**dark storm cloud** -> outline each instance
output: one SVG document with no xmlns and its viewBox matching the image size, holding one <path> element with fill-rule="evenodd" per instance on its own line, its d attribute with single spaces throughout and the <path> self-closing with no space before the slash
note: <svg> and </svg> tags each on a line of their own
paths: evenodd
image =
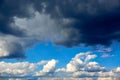
<svg viewBox="0 0 120 80">
<path fill-rule="evenodd" d="M 24 52 L 25 52 L 23 48 L 25 47 L 23 46 L 22 45 L 22 44 L 13 40 L 11 43 L 11 39 L 10 37 L 6 38 L 7 35 L 11 35 L 13 36 L 20 37 L 25 36 L 24 30 L 18 28 L 12 27 L 12 24 L 10 24 L 14 22 L 13 18 L 14 16 L 23 17 L 29 17 L 30 15 L 27 8 L 30 7 L 27 5 L 31 5 L 29 3 L 29 1 L 19 0 L 18 1 L 12 0 L 0 0 L 0 38 L 1 54 L 0 59 L 7 58 L 21 58 L 25 57 Z M 4 40 L 5 42 L 5 43 L 3 42 Z"/>
<path fill-rule="evenodd" d="M 108 45 L 110 44 L 112 40 L 120 40 L 120 12 L 116 11 L 118 12 L 111 12 L 103 14 L 96 16 L 94 16 L 84 21 L 80 24 L 81 21 L 76 22 L 73 24 L 76 29 L 78 29 L 81 35 L 82 36 L 78 36 L 78 40 L 81 40 L 78 42 L 83 43 L 85 43 L 93 45 L 95 44 L 99 44 Z"/>
<path fill-rule="evenodd" d="M 28 11 L 28 7 L 31 5 L 33 6 L 36 11 L 40 11 L 40 12 L 44 9 L 45 9 L 45 13 L 50 14 L 52 18 L 63 19 L 63 18 L 75 21 L 71 22 L 71 26 L 67 26 L 68 29 L 72 27 L 78 31 L 78 34 L 71 34 L 70 39 L 67 39 L 69 40 L 65 42 L 66 44 L 69 43 L 72 47 L 72 43 L 77 44 L 81 43 L 94 44 L 108 44 L 114 39 L 120 39 L 118 36 L 120 35 L 119 31 L 120 31 L 120 9 L 120 1 L 118 0 L 110 0 L 106 1 L 102 0 L 91 0 L 93 1 L 85 0 L 74 0 L 76 1 L 70 0 L 62 0 L 64 1 L 58 0 L 50 0 L 52 1 L 46 0 L 33 0 L 35 1 L 29 0 L 24 1 L 22 0 L 18 0 L 17 2 L 14 0 L 8 1 L 10 0 L 4 0 L 0 2 L 1 4 L 0 8 L 1 10 L 0 14 L 1 18 L 2 16 L 0 26 L 1 24 L 0 31 L 3 33 L 8 34 L 19 35 L 23 35 L 20 33 L 24 33 L 22 30 L 9 27 L 10 22 L 11 23 L 13 16 L 23 17 L 27 17 L 31 16 Z M 73 39 L 72 41 L 72 37 L 74 39 L 75 37 L 75 42 Z M 71 31 L 71 33 L 75 33 L 73 32 Z M 64 45 L 64 42 L 60 42 L 63 43 Z M 81 35 L 78 35 L 79 34 Z M 75 36 L 72 36 L 73 35 Z"/>
<path fill-rule="evenodd" d="M 1 0 L 0 3 L 0 32 L 4 34 L 11 34 L 16 36 L 20 36 L 23 35 L 23 31 L 15 28 L 12 28 L 10 24 L 11 23 L 13 22 L 13 18 L 14 16 L 23 17 L 28 17 L 29 15 L 28 11 L 27 13 L 28 9 L 27 11 L 28 4 L 27 6 L 28 2 L 27 1 L 19 0 L 18 1 L 12 0 L 11 1 L 7 0 Z"/>
<path fill-rule="evenodd" d="M 59 42 L 56 44 L 63 44 L 68 46 L 79 45 L 81 43 L 83 43 L 93 45 L 100 44 L 104 45 L 108 45 L 110 44 L 112 40 L 120 40 L 120 0 L 110 0 L 106 1 L 102 0 L 74 0 L 76 1 L 70 0 L 66 0 L 62 1 L 58 0 L 47 1 L 49 0 L 43 2 L 46 4 L 45 10 L 46 8 L 46 13 L 51 14 L 52 17 L 55 18 L 62 19 L 66 19 L 73 20 L 72 22 L 68 24 L 67 29 L 72 28 L 76 30 L 78 32 L 76 33 L 72 31 L 70 32 L 71 36 L 64 42 Z"/>
<path fill-rule="evenodd" d="M 33 41 L 33 44 L 28 38 L 26 42 L 24 39 L 29 37 L 29 36 L 28 35 L 28 34 L 32 35 L 30 37 L 35 39 L 31 39 L 33 40 L 40 41 L 42 37 L 40 37 L 40 40 L 33 35 L 34 34 L 39 33 L 39 29 L 42 33 L 47 38 L 50 31 L 50 34 L 60 34 L 60 35 L 56 37 L 60 37 L 61 38 L 52 41 L 56 44 L 67 46 L 69 47 L 77 45 L 84 43 L 88 45 L 95 45 L 99 44 L 106 45 L 110 45 L 111 41 L 114 40 L 120 40 L 120 0 L 72 0 L 24 0 L 1 0 L 0 3 L 0 36 L 2 36 L 0 40 L 1 42 L 4 35 L 5 36 L 10 35 L 24 40 L 22 40 L 23 43 L 27 43 L 27 45 L 33 45 L 35 41 Z M 13 23 L 15 23 L 15 21 L 14 17 L 31 19 L 35 14 L 36 11 L 45 15 L 50 15 L 50 18 L 56 21 L 56 23 L 59 23 L 61 27 L 60 27 L 58 31 L 57 32 L 55 27 L 54 29 L 52 22 L 51 23 L 51 27 L 43 27 L 41 28 L 33 26 L 33 28 L 29 27 L 29 26 L 24 28 L 24 25 L 22 28 L 18 26 L 14 27 L 13 28 Z M 19 57 L 24 56 L 25 49 L 29 46 L 27 46 L 27 47 L 20 42 L 20 43 L 13 40 L 13 41 L 8 43 L 14 47 L 12 48 L 3 48 L 3 51 L 7 50 L 10 54 L 6 57 Z M 11 37 L 9 38 L 4 39 L 8 41 L 11 40 Z M 34 12 L 34 13 L 30 11 L 32 7 Z M 43 17 L 47 17 L 42 15 L 42 19 Z M 0 43 L 5 46 L 2 42 Z M 50 30 L 53 29 L 53 31 Z M 59 26 L 54 26 L 57 27 Z"/>
</svg>

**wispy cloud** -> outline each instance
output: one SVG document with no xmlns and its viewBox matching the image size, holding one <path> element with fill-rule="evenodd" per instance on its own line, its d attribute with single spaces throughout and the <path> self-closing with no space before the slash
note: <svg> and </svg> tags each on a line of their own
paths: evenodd
<svg viewBox="0 0 120 80">
<path fill-rule="evenodd" d="M 105 58 L 110 57 L 116 56 L 114 54 L 104 53 L 103 53 L 101 57 Z"/>
</svg>

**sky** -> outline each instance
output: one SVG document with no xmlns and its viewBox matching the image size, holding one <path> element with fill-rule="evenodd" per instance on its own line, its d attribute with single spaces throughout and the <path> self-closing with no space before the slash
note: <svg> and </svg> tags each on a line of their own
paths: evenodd
<svg viewBox="0 0 120 80">
<path fill-rule="evenodd" d="M 35 77 L 49 77 L 56 78 L 54 77 L 62 78 L 60 77 L 69 78 L 83 78 L 87 79 L 88 77 L 93 78 L 99 79 L 104 77 L 106 78 L 110 77 L 111 80 L 114 78 L 118 78 L 120 73 L 120 34 L 120 0 L 75 0 L 50 0 L 52 1 L 46 0 L 18 0 L 16 3 L 16 0 L 1 0 L 0 3 L 0 78 L 5 78 L 12 77 L 10 78 L 20 77 L 30 77 L 34 78 Z"/>
</svg>

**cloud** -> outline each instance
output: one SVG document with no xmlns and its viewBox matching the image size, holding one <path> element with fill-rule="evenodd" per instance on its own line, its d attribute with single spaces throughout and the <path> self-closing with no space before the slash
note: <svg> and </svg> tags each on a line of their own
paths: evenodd
<svg viewBox="0 0 120 80">
<path fill-rule="evenodd" d="M 86 56 L 85 62 L 87 62 L 91 60 L 92 59 L 96 58 L 98 56 L 94 55 L 90 55 L 89 51 L 87 54 L 86 52 L 87 58 Z"/>
<path fill-rule="evenodd" d="M 89 52 L 85 52 L 87 53 L 83 53 L 75 54 L 77 55 L 73 58 L 71 60 L 67 65 L 66 63 L 66 67 L 61 68 L 57 67 L 57 65 L 58 61 L 54 59 L 48 60 L 42 60 L 38 62 L 34 63 L 26 62 L 18 62 L 14 63 L 4 62 L 0 62 L 1 67 L 0 68 L 0 73 L 1 77 L 5 78 L 6 77 L 7 79 L 7 76 L 16 79 L 14 78 L 24 79 L 28 79 L 27 75 L 28 76 L 32 76 L 28 78 L 33 79 L 52 79 L 57 77 L 59 79 L 63 78 L 66 79 L 80 79 L 78 78 L 82 79 L 86 79 L 90 80 L 94 79 L 99 80 L 106 79 L 110 79 L 112 80 L 114 77 L 115 79 L 118 78 L 119 80 L 120 69 L 118 66 L 117 68 L 110 70 L 106 70 L 108 69 L 102 66 L 97 62 L 96 63 L 93 59 L 97 56 Z M 88 57 L 89 56 L 91 56 L 91 60 L 90 57 L 89 60 L 87 62 L 85 61 Z M 42 65 L 42 69 L 40 68 Z"/>
<path fill-rule="evenodd" d="M 108 57 L 112 57 L 116 55 L 105 53 L 100 57 L 106 58 Z"/>
<path fill-rule="evenodd" d="M 0 57 L 3 58 L 21 58 L 25 57 L 24 53 L 27 47 L 28 49 L 30 45 L 31 46 L 32 46 L 39 42 L 44 41 L 50 41 L 54 43 L 54 44 L 61 45 L 69 47 L 75 46 L 80 44 L 95 45 L 99 44 L 106 45 L 110 45 L 113 39 L 114 40 L 120 40 L 120 26 L 120 11 L 119 13 L 120 5 L 119 0 L 111 0 L 107 1 L 101 0 L 94 0 L 90 1 L 86 0 L 82 1 L 83 0 L 78 0 L 74 1 L 70 0 L 63 1 L 59 0 L 55 0 L 49 1 L 50 0 L 42 1 L 44 0 L 36 1 L 30 0 L 26 1 L 22 0 L 18 0 L 17 2 L 14 0 L 10 1 L 6 0 L 2 0 L 0 3 L 0 32 L 0 41 L 2 41 L 5 37 L 11 46 L 12 44 L 12 48 L 8 48 L 4 47 L 4 48 L 5 49 L 1 48 L 4 54 L 0 54 L 1 55 Z M 3 45 L 8 47 L 8 44 Z M 11 42 L 11 38 L 13 38 L 12 40 Z M 16 40 L 17 37 L 17 42 Z"/>
<path fill-rule="evenodd" d="M 102 71 L 106 71 L 106 68 L 101 66 L 98 66 L 100 65 L 96 62 L 89 62 L 87 65 L 87 71 L 90 72 L 95 72 L 99 71 L 97 72 Z"/>
<path fill-rule="evenodd" d="M 35 73 L 35 76 L 45 76 L 45 77 L 49 76 L 53 76 L 54 73 L 56 68 L 57 60 L 51 59 L 53 60 L 47 61 L 49 62 L 45 65 L 44 65 L 42 70 L 38 72 Z"/>
<path fill-rule="evenodd" d="M 75 73 L 75 74 L 80 72 L 81 75 L 83 71 L 84 74 L 84 72 L 87 73 L 87 74 L 93 72 L 91 73 L 98 72 L 102 71 L 102 72 L 106 71 L 106 68 L 101 66 L 96 62 L 95 61 L 91 62 L 91 59 L 93 59 L 97 56 L 93 54 L 90 54 L 90 52 L 85 52 L 87 53 L 83 53 L 75 54 L 77 55 L 73 58 L 72 59 L 66 66 L 66 68 L 57 69 L 56 72 L 70 72 Z"/>
<path fill-rule="evenodd" d="M 114 74 L 113 72 L 88 72 L 84 71 L 81 71 L 73 73 L 73 76 L 77 78 L 84 78 L 88 77 L 92 79 L 96 78 L 95 79 L 97 80 L 97 78 L 111 78 L 115 75 Z"/>
<path fill-rule="evenodd" d="M 63 76 L 69 79 L 70 77 L 73 78 L 79 78 L 86 79 L 87 76 L 88 78 L 88 80 L 90 79 L 90 80 L 94 79 L 99 80 L 110 78 L 108 79 L 112 80 L 114 77 L 115 79 L 120 77 L 118 77 L 119 73 L 119 67 L 115 69 L 108 71 L 106 67 L 100 66 L 101 65 L 91 59 L 95 59 L 96 57 L 96 55 L 89 53 L 91 52 L 85 52 L 87 53 L 83 53 L 75 54 L 77 55 L 73 58 L 72 59 L 66 66 L 65 68 L 60 68 L 56 69 L 56 74 L 58 74 L 57 76 L 63 77 Z M 86 61 L 87 58 L 87 63 Z"/>
<path fill-rule="evenodd" d="M 55 72 L 54 71 L 56 66 L 57 60 L 51 59 L 53 60 L 42 60 L 36 63 L 24 62 L 14 62 L 16 63 L 4 62 L 5 61 L 0 62 L 1 67 L 0 68 L 0 76 L 2 77 L 6 76 L 7 77 L 12 77 L 10 78 L 14 77 L 19 76 L 17 77 L 31 76 L 36 73 L 36 74 L 40 74 L 40 72 L 43 76 L 43 74 L 47 75 L 47 73 Z M 37 69 L 40 67 L 43 66 L 43 69 L 39 72 L 36 71 L 40 69 Z"/>
<path fill-rule="evenodd" d="M 66 28 L 69 29 L 71 28 L 73 31 L 66 33 L 71 36 L 69 36 L 64 39 L 67 39 L 60 42 L 55 43 L 57 44 L 61 44 L 67 46 L 71 46 L 78 45 L 82 43 L 84 43 L 88 45 L 95 45 L 99 44 L 106 45 L 110 45 L 113 39 L 114 40 L 119 40 L 120 38 L 119 39 L 120 32 L 119 34 L 120 28 L 119 29 L 120 23 L 120 18 L 119 20 L 120 14 L 119 10 L 120 8 L 119 4 L 120 6 L 119 0 L 111 0 L 107 1 L 101 0 L 95 0 L 91 1 L 83 0 L 85 1 L 79 0 L 74 1 L 70 0 L 66 1 L 62 1 L 58 0 L 56 1 L 52 0 L 54 1 L 46 1 L 42 2 L 44 3 L 46 7 L 43 9 L 45 9 L 45 13 L 49 14 L 53 17 L 52 18 L 59 20 L 58 21 L 64 22 L 64 20 L 70 21 L 68 22 L 70 23 L 66 23 Z M 37 10 L 39 10 L 38 7 Z"/>
<path fill-rule="evenodd" d="M 103 49 L 98 49 L 97 52 L 108 53 L 112 51 L 112 48 L 101 48 Z"/>
<path fill-rule="evenodd" d="M 25 53 L 24 48 L 22 44 L 17 37 L 7 35 L 5 36 L 0 36 L 0 52 L 1 50 L 0 55 L 0 59 L 9 58 L 25 58 L 24 51 Z"/>
<path fill-rule="evenodd" d="M 113 69 L 113 72 L 117 72 L 120 73 L 120 67 L 115 68 L 117 69 Z"/>
<path fill-rule="evenodd" d="M 39 42 L 46 41 L 56 42 L 60 42 L 64 40 L 63 39 L 65 40 L 66 37 L 70 35 L 67 34 L 67 32 L 70 32 L 70 30 L 62 29 L 64 28 L 60 26 L 64 24 L 59 23 L 50 17 L 50 15 L 45 14 L 37 12 L 35 12 L 34 16 L 29 19 L 27 18 L 20 18 L 16 16 L 13 17 L 13 21 L 15 21 L 10 24 L 11 26 L 11 28 L 20 29 L 25 32 L 23 36 L 17 36 L 9 34 L 10 35 L 6 34 L 1 34 L 0 39 L 2 48 L 0 49 L 3 51 L 8 53 L 1 53 L 0 59 L 1 57 L 1 59 L 6 58 L 25 58 L 25 50 L 30 47 L 31 47 L 35 44 Z M 7 47 L 10 45 L 12 47 Z M 33 27 L 34 25 L 34 29 Z M 62 35 L 64 36 L 61 36 Z"/>
<path fill-rule="evenodd" d="M 95 48 L 97 49 L 93 52 L 97 52 L 100 53 L 102 58 L 106 58 L 116 56 L 112 53 L 114 53 L 112 49 L 113 48 L 107 47 L 102 46 L 100 47 L 100 46 Z"/>
<path fill-rule="evenodd" d="M 0 34 L 0 40 L 1 52 L 3 53 L 0 53 L 0 57 L 1 59 L 8 58 L 25 58 L 25 50 L 30 47 L 31 47 L 35 44 L 42 41 L 49 41 L 47 40 L 52 41 L 58 39 L 57 37 L 60 33 L 60 30 L 59 25 L 56 24 L 58 23 L 55 23 L 55 21 L 51 19 L 49 15 L 41 14 L 37 12 L 36 12 L 34 17 L 30 18 L 31 19 L 23 18 L 14 17 L 14 23 L 11 23 L 12 28 L 20 29 L 24 31 L 24 37 L 21 37 L 12 35 Z M 33 27 L 34 25 L 34 29 Z M 55 26 L 59 26 L 57 27 Z"/>
<path fill-rule="evenodd" d="M 4 62 L 0 62 L 1 67 L 0 68 L 0 75 L 3 76 L 12 76 L 10 77 L 15 76 L 22 76 L 31 75 L 32 73 L 32 71 L 33 73 L 36 68 L 36 65 L 34 63 L 24 62 L 8 63 Z M 22 66 L 21 67 L 21 65 L 22 65 Z"/>
<path fill-rule="evenodd" d="M 105 71 L 106 70 L 105 67 L 100 66 L 97 62 L 90 62 L 90 60 L 95 58 L 97 56 L 93 54 L 92 56 L 90 53 L 91 52 L 85 52 L 87 53 L 83 53 L 75 54 L 77 55 L 73 58 L 72 59 L 66 66 L 66 68 L 62 68 L 55 71 L 60 72 L 58 71 L 67 72 L 75 72 L 80 71 L 83 72 L 81 71 L 94 72 Z"/>
<path fill-rule="evenodd" d="M 39 62 L 38 61 L 37 65 L 43 65 L 47 64 L 49 60 L 43 60 Z"/>
<path fill-rule="evenodd" d="M 17 28 L 12 28 L 10 25 L 12 21 L 13 23 L 13 18 L 12 20 L 13 16 L 26 17 L 30 16 L 30 9 L 29 11 L 30 4 L 26 1 L 20 1 L 20 0 L 17 2 L 15 3 L 17 4 L 13 4 L 14 2 L 14 0 L 10 1 L 6 0 L 2 0 L 1 2 L 0 11 L 1 9 L 0 16 L 0 25 L 1 25 L 0 29 L 0 33 L 7 34 L 9 34 L 17 36 L 21 36 L 25 33 L 23 31 Z M 24 8 L 23 6 L 24 4 Z"/>
</svg>

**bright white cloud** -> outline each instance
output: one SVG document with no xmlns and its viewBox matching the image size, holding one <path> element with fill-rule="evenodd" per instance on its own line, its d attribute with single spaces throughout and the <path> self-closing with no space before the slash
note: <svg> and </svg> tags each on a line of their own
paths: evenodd
<svg viewBox="0 0 120 80">
<path fill-rule="evenodd" d="M 86 57 L 85 62 L 86 62 L 92 59 L 96 58 L 96 55 L 90 55 L 90 53 L 86 53 Z"/>
<path fill-rule="evenodd" d="M 90 62 L 86 65 L 87 67 L 86 68 L 88 69 L 85 69 L 89 72 L 95 72 L 102 71 L 106 71 L 106 68 L 101 66 L 96 62 Z"/>
<path fill-rule="evenodd" d="M 3 76 L 24 76 L 31 75 L 35 76 L 50 77 L 56 77 L 60 78 L 63 77 L 69 80 L 71 78 L 77 78 L 82 77 L 82 79 L 88 79 L 93 80 L 90 78 L 95 77 L 97 77 L 98 80 L 102 80 L 103 78 L 104 76 L 104 78 L 109 80 L 110 79 L 112 80 L 114 77 L 119 79 L 120 69 L 120 67 L 118 67 L 110 71 L 106 71 L 108 70 L 104 67 L 99 65 L 99 63 L 94 61 L 95 60 L 90 60 L 96 58 L 96 55 L 89 53 L 91 52 L 85 52 L 87 53 L 83 53 L 75 54 L 77 55 L 73 58 L 71 60 L 66 66 L 66 67 L 61 68 L 57 68 L 56 65 L 58 62 L 58 61 L 54 59 L 50 60 L 42 60 L 36 63 L 22 62 L 10 63 L 4 62 L 0 62 L 0 75 Z M 84 78 L 86 77 L 91 77 L 89 78 Z M 42 70 L 41 67 L 41 66 L 43 66 Z"/>
<path fill-rule="evenodd" d="M 24 76 L 33 75 L 34 74 L 36 69 L 39 68 L 39 67 L 44 65 L 43 70 L 41 71 L 46 72 L 50 72 L 48 71 L 52 72 L 50 71 L 54 70 L 55 66 L 57 62 L 57 61 L 53 59 L 54 60 L 47 61 L 49 60 L 43 60 L 36 63 L 22 62 L 11 63 L 5 62 L 1 61 L 3 62 L 0 62 L 0 75 L 3 76 Z"/>
<path fill-rule="evenodd" d="M 78 58 L 82 55 L 76 55 L 76 57 L 71 60 L 70 63 L 67 64 L 66 69 L 67 72 L 71 72 L 78 71 L 80 68 L 81 66 L 81 70 L 84 65 L 83 61 Z"/>
<path fill-rule="evenodd" d="M 48 60 L 43 60 L 39 62 L 38 61 L 37 65 L 44 65 L 48 63 L 50 61 Z"/>
<path fill-rule="evenodd" d="M 26 62 L 22 62 L 12 63 L 0 62 L 0 74 L 3 76 L 10 76 L 8 75 L 17 76 L 22 76 L 31 75 L 29 73 L 34 71 L 36 69 L 36 65 L 32 63 Z"/>
<path fill-rule="evenodd" d="M 96 58 L 96 55 L 89 53 L 91 52 L 85 52 L 87 53 L 83 53 L 75 54 L 77 55 L 73 58 L 72 59 L 66 66 L 66 68 L 61 68 L 56 70 L 56 72 L 62 72 L 60 73 L 64 75 L 63 76 L 69 77 L 73 76 L 71 77 L 77 77 L 75 78 L 80 77 L 98 77 L 99 79 L 100 80 L 102 76 L 103 77 L 112 77 L 116 74 L 112 71 L 106 71 L 108 70 L 104 67 L 100 66 L 97 62 L 93 61 L 90 60 Z M 119 68 L 118 68 L 113 71 L 119 71 Z M 91 78 L 90 80 L 92 80 Z M 64 73 L 66 74 L 63 74 Z"/>
<path fill-rule="evenodd" d="M 89 62 L 91 59 L 94 59 L 97 56 L 93 54 L 93 55 L 90 54 L 90 52 L 87 52 L 87 53 L 80 53 L 76 55 L 74 58 L 72 58 L 72 60 L 66 65 L 66 68 L 59 69 L 57 71 L 76 72 L 76 71 L 84 71 L 84 70 L 89 70 L 89 69 L 92 69 L 92 67 L 96 69 L 101 69 L 101 67 L 98 64 L 95 64 L 95 62 Z M 89 62 L 89 63 L 88 62 Z"/>
<path fill-rule="evenodd" d="M 52 73 L 54 73 L 56 68 L 57 60 L 51 59 L 53 60 L 47 61 L 49 62 L 45 65 L 44 65 L 42 70 L 38 72 L 37 71 L 35 75 L 38 76 L 45 76 L 52 75 Z M 49 75 L 49 73 L 50 73 L 50 74 Z"/>
<path fill-rule="evenodd" d="M 113 72 L 119 72 L 120 74 L 120 67 L 118 67 L 114 69 L 113 68 Z"/>
</svg>

